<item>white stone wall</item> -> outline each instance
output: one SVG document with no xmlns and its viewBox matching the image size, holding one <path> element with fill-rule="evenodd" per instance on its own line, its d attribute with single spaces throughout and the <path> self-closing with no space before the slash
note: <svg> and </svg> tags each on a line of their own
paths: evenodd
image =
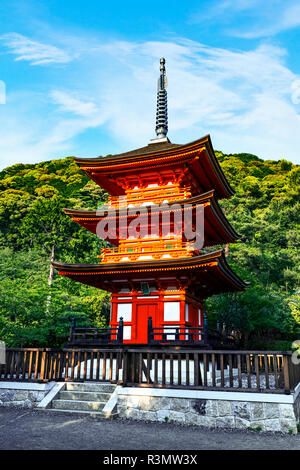
<svg viewBox="0 0 300 470">
<path fill-rule="evenodd" d="M 31 384 L 6 382 L 0 382 L 0 407 L 11 407 L 32 408 L 36 406 L 46 395 L 49 391 L 52 388 L 53 384 Z"/>
<path fill-rule="evenodd" d="M 253 401 L 254 402 L 207 399 L 179 398 L 169 397 L 130 395 L 122 395 L 121 389 L 118 396 L 118 413 L 120 417 L 129 418 L 139 420 L 170 422 L 192 425 L 211 427 L 225 427 L 241 429 L 254 428 L 258 428 L 264 431 L 278 431 L 286 433 L 297 433 L 296 418 L 294 411 L 294 407 L 292 403 L 268 403 Z"/>
<path fill-rule="evenodd" d="M 297 423 L 300 423 L 300 387 L 299 385 L 298 395 L 294 403 L 294 412 L 296 417 Z"/>
</svg>

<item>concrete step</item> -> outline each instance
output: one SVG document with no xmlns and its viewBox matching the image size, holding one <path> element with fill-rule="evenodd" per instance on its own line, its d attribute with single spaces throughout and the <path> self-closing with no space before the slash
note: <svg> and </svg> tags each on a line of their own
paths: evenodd
<svg viewBox="0 0 300 470">
<path fill-rule="evenodd" d="M 116 385 L 110 383 L 102 382 L 104 383 L 99 382 L 95 383 L 83 382 L 66 382 L 66 385 L 65 390 L 68 391 L 89 392 L 95 392 L 102 393 L 100 392 L 109 393 L 113 393 L 116 387 Z"/>
<path fill-rule="evenodd" d="M 77 416 L 88 417 L 104 419 L 107 419 L 107 416 L 101 411 L 92 411 L 94 412 L 88 411 L 79 410 L 67 409 L 63 409 L 49 408 L 47 409 L 40 409 L 39 411 L 49 412 L 60 413 Z M 114 413 L 110 415 L 110 418 L 114 418 L 118 416 L 118 413 Z"/>
<path fill-rule="evenodd" d="M 72 391 L 61 391 L 58 396 L 59 399 L 69 400 L 90 401 L 96 401 L 103 402 L 108 401 L 111 396 L 111 393 L 99 392 L 94 392 L 86 391 L 88 392 L 78 391 L 74 391 L 70 390 Z"/>
<path fill-rule="evenodd" d="M 60 399 L 56 400 L 52 400 L 52 409 L 67 410 L 74 410 L 94 412 L 95 411 L 102 411 L 106 403 L 106 402 L 91 401 L 77 400 L 69 400 Z"/>
</svg>

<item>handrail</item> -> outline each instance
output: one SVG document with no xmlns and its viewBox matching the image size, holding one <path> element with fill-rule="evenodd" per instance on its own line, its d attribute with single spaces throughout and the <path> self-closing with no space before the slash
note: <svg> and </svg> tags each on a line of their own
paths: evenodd
<svg viewBox="0 0 300 470">
<path fill-rule="evenodd" d="M 5 381 L 37 382 L 78 380 L 83 381 L 106 381 L 126 386 L 143 386 L 213 390 L 282 393 L 291 394 L 300 382 L 300 365 L 293 364 L 291 351 L 244 351 L 222 350 L 152 347 L 145 345 L 144 349 L 122 345 L 122 346 L 103 348 L 70 348 L 66 349 L 48 348 L 6 348 L 6 363 L 0 365 L 0 380 Z"/>
<path fill-rule="evenodd" d="M 123 200 L 117 196 L 110 196 L 109 203 L 111 207 L 126 207 L 130 204 L 137 206 L 141 205 L 145 202 L 155 202 L 156 204 L 162 202 L 167 199 L 172 201 L 176 201 L 181 198 L 185 199 L 191 196 L 191 191 L 185 189 L 181 189 L 176 191 L 172 188 L 146 188 L 143 190 L 139 190 L 134 193 L 132 192 L 128 194 L 126 199 L 123 203 Z"/>
<path fill-rule="evenodd" d="M 137 242 L 135 246 L 132 243 L 131 246 L 127 246 L 127 244 L 117 247 L 106 248 L 102 248 L 101 253 L 98 257 L 102 259 L 103 262 L 110 261 L 118 261 L 120 257 L 124 257 L 131 258 L 145 254 L 151 253 L 154 258 L 156 257 L 160 258 L 163 254 L 167 254 L 173 257 L 187 256 L 191 256 L 194 251 L 194 242 L 180 242 L 180 243 L 172 241 L 164 243 L 155 243 Z"/>
<path fill-rule="evenodd" d="M 90 327 L 92 328 L 84 327 L 76 327 L 76 321 L 73 317 L 70 330 L 69 345 L 81 345 L 94 342 L 109 343 L 119 344 L 123 344 L 123 332 L 124 328 L 122 316 L 119 321 L 119 325 L 116 327 L 108 326 L 110 327 Z"/>
<path fill-rule="evenodd" d="M 139 238 L 139 241 L 136 241 L 136 246 L 132 243 L 133 246 L 127 246 L 127 244 L 117 247 L 109 247 L 111 248 L 106 247 L 102 248 L 102 253 L 107 254 L 115 253 L 120 254 L 142 253 L 145 252 L 153 252 L 153 251 L 157 252 L 169 250 L 180 250 L 187 249 L 194 250 L 194 242 L 180 242 L 172 240 L 163 243 L 159 242 L 155 243 L 148 243 L 146 239 L 142 241 Z"/>
</svg>

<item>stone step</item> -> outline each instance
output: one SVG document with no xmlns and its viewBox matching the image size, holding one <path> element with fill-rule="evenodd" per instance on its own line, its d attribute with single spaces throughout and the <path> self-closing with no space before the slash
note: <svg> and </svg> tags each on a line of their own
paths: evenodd
<svg viewBox="0 0 300 470">
<path fill-rule="evenodd" d="M 60 399 L 56 400 L 52 400 L 52 409 L 66 410 L 70 410 L 89 411 L 89 412 L 100 411 L 104 408 L 106 402 L 91 401 L 77 400 L 67 400 Z"/>
<path fill-rule="evenodd" d="M 111 393 L 115 390 L 116 386 L 116 385 L 110 383 L 102 382 L 104 383 L 99 382 L 95 383 L 85 382 L 67 382 L 66 385 L 66 391 L 72 391 L 93 392 L 100 392 Z"/>
<path fill-rule="evenodd" d="M 49 412 L 58 413 L 62 413 L 70 415 L 97 418 L 104 419 L 108 419 L 105 413 L 101 411 L 92 411 L 94 412 L 88 411 L 69 409 L 63 409 L 49 408 L 47 409 L 40 409 L 39 411 Z M 110 418 L 114 418 L 118 416 L 118 413 L 114 413 L 110 415 Z"/>
<path fill-rule="evenodd" d="M 61 391 L 58 396 L 59 399 L 70 400 L 88 401 L 93 402 L 103 402 L 107 401 L 110 397 L 111 393 L 100 392 L 67 390 L 68 391 Z"/>
</svg>

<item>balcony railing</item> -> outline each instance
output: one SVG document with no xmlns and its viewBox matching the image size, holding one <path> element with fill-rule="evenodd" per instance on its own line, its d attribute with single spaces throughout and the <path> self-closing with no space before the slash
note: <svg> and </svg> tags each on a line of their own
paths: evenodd
<svg viewBox="0 0 300 470">
<path fill-rule="evenodd" d="M 148 256 L 154 259 L 159 259 L 168 257 L 174 258 L 187 257 L 192 256 L 194 249 L 194 242 L 180 242 L 172 240 L 168 242 L 164 242 L 150 243 L 146 241 L 131 243 L 127 243 L 118 247 L 108 248 L 103 248 L 100 257 L 103 263 L 104 262 L 134 261 L 144 256 Z"/>
<path fill-rule="evenodd" d="M 72 320 L 68 345 L 68 347 L 74 347 L 78 346 L 83 347 L 95 346 L 108 345 L 119 345 L 123 344 L 123 333 L 124 329 L 122 316 L 119 321 L 119 325 L 116 327 L 105 327 L 101 328 L 91 327 L 76 327 L 76 322 L 74 318 Z"/>
<path fill-rule="evenodd" d="M 191 197 L 191 192 L 188 190 L 182 189 L 174 191 L 174 189 L 166 189 L 156 188 L 149 190 L 139 191 L 132 193 L 127 194 L 126 197 L 111 196 L 109 199 L 109 205 L 118 208 L 118 207 L 123 208 L 130 206 L 128 205 L 139 206 L 143 205 L 146 203 L 160 204 L 166 202 L 174 202 L 185 199 Z"/>
</svg>

